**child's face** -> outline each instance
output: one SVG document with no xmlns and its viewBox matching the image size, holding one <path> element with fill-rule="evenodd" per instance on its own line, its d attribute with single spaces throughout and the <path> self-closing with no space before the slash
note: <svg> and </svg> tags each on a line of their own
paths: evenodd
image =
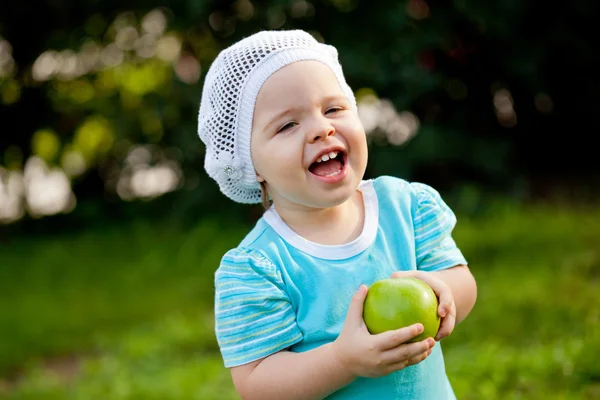
<svg viewBox="0 0 600 400">
<path fill-rule="evenodd" d="M 251 143 L 251 154 L 259 181 L 265 181 L 270 195 L 276 205 L 288 208 L 327 208 L 343 203 L 354 194 L 365 172 L 367 160 L 367 146 L 364 128 L 330 68 L 324 64 L 316 61 L 301 61 L 290 64 L 271 75 L 260 89 L 255 105 Z M 324 151 L 332 155 L 338 154 L 333 160 L 323 162 Z"/>
</svg>

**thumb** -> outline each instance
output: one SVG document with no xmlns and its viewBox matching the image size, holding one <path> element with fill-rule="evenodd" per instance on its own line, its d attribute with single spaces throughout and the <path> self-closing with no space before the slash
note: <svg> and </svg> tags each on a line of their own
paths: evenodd
<svg viewBox="0 0 600 400">
<path fill-rule="evenodd" d="M 357 326 L 363 323 L 363 307 L 366 296 L 368 291 L 367 287 L 362 283 L 359 288 L 352 297 L 348 311 L 346 320 L 347 324 L 351 324 Z"/>
</svg>

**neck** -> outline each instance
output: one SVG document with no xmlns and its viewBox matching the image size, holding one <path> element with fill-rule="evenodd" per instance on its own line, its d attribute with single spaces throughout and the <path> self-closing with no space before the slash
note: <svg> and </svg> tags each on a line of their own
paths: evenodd
<svg viewBox="0 0 600 400">
<path fill-rule="evenodd" d="M 277 212 L 282 219 L 291 229 L 304 238 L 313 242 L 326 245 L 338 245 L 350 242 L 358 237 L 362 232 L 364 221 L 364 206 L 361 192 L 357 190 L 354 195 L 343 203 L 330 208 L 288 208 L 280 206 L 276 203 L 274 205 Z"/>
</svg>

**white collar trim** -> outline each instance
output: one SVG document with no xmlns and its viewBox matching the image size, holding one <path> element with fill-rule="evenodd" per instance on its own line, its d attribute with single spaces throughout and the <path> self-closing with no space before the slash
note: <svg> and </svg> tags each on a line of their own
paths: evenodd
<svg viewBox="0 0 600 400">
<path fill-rule="evenodd" d="M 378 223 L 378 201 L 376 193 L 374 189 L 372 180 L 362 181 L 358 188 L 363 193 L 364 211 L 364 220 L 363 229 L 360 235 L 351 242 L 340 245 L 323 245 L 308 240 L 299 235 L 288 226 L 279 215 L 274 207 L 270 207 L 264 214 L 265 221 L 288 243 L 299 250 L 318 258 L 330 260 L 340 260 L 352 257 L 360 253 L 369 247 L 375 239 L 377 233 Z"/>
</svg>

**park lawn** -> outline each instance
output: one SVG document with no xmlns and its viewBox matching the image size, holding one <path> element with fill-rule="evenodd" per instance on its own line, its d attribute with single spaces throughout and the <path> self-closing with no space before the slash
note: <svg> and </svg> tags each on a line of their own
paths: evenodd
<svg viewBox="0 0 600 400">
<path fill-rule="evenodd" d="M 0 399 L 216 399 L 237 399 L 228 371 L 222 365 L 212 328 L 213 273 L 222 253 L 243 238 L 244 226 L 225 228 L 222 221 L 205 221 L 190 231 L 141 223 L 73 234 L 31 239 L 17 238 L 0 246 Z M 600 397 L 600 365 L 596 357 L 600 352 L 600 301 L 597 294 L 600 275 L 600 210 L 547 207 L 492 206 L 482 217 L 459 216 L 455 236 L 478 282 L 478 301 L 472 313 L 443 344 L 448 374 L 459 399 L 579 399 Z"/>
</svg>

